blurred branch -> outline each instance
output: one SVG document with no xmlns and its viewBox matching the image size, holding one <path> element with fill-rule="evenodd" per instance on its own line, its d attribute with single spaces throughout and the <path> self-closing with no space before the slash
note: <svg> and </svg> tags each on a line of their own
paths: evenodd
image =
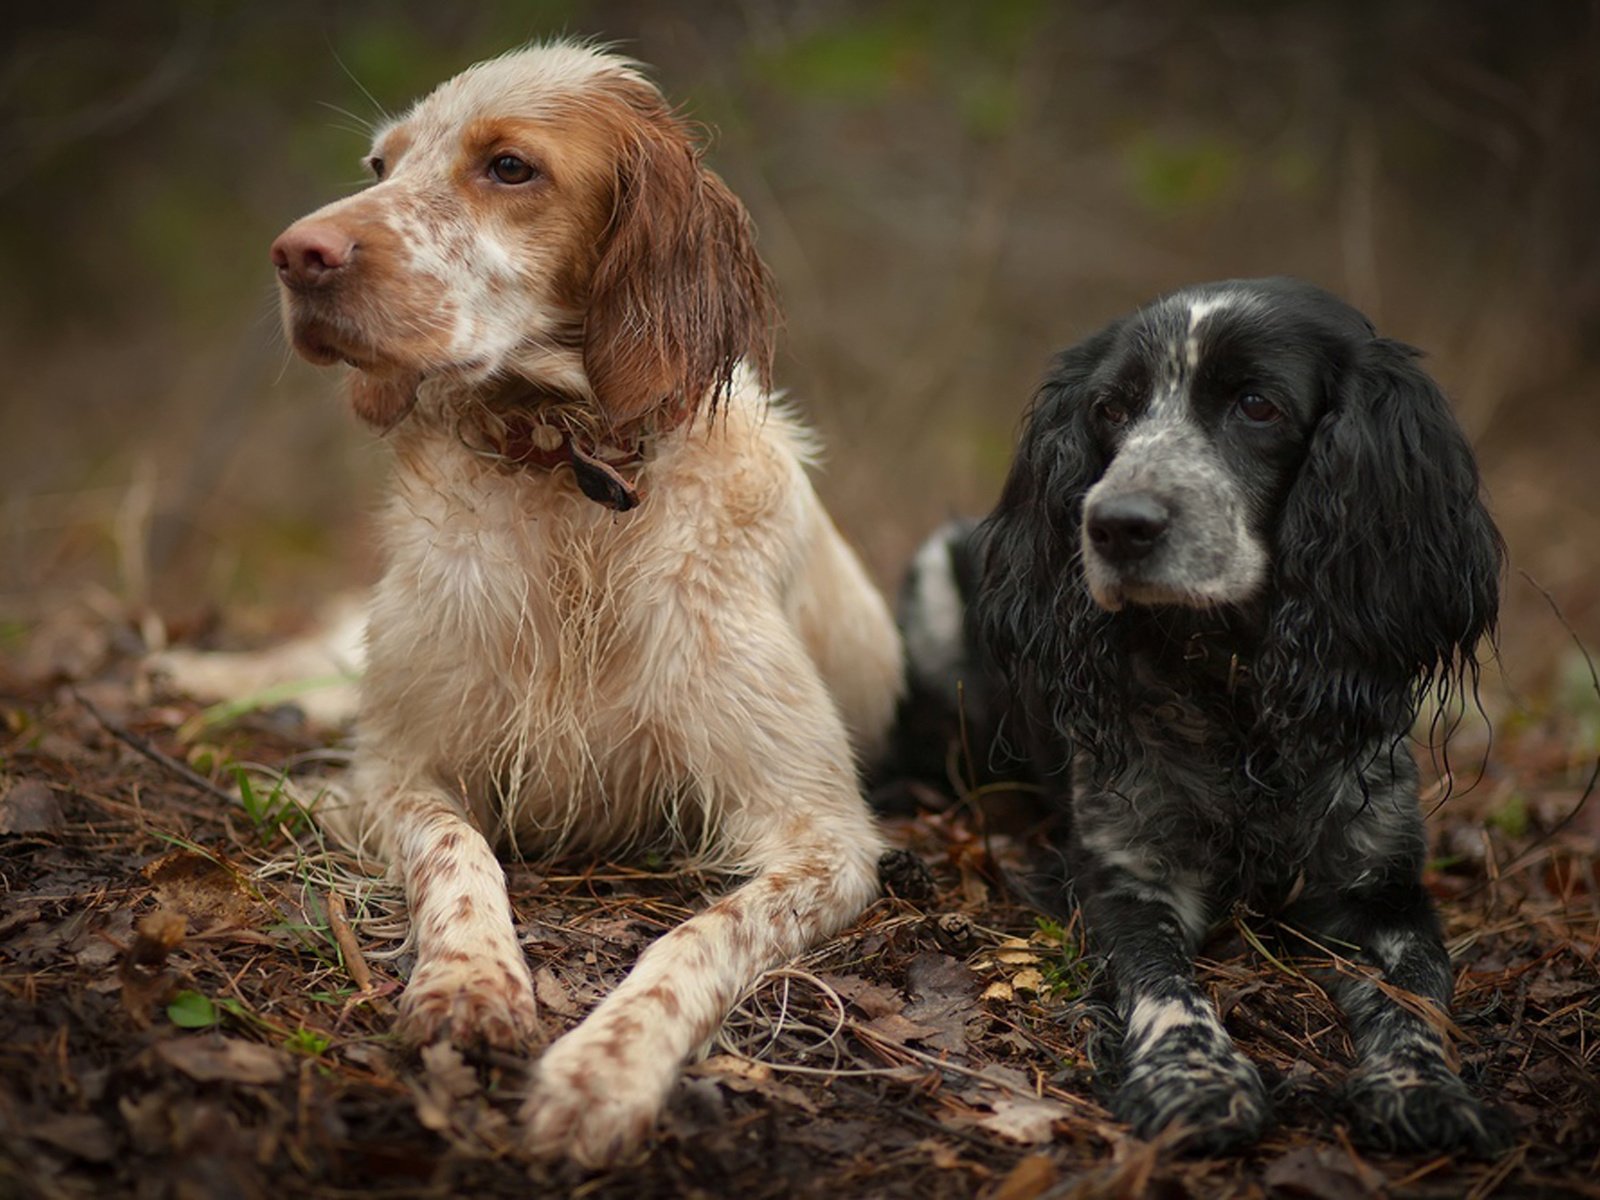
<svg viewBox="0 0 1600 1200">
<path fill-rule="evenodd" d="M 60 153 L 78 143 L 115 135 L 133 126 L 180 91 L 196 76 L 202 48 L 211 27 L 211 14 L 201 7 L 185 7 L 180 12 L 178 28 L 166 51 L 150 71 L 119 94 L 92 98 L 80 108 L 65 114 L 15 119 L 8 152 L 0 156 L 7 168 L 0 172 L 0 196 L 20 184 L 47 155 Z M 26 51 L 14 49 L 13 69 L 8 72 L 11 87 L 24 72 L 17 68 L 26 61 Z"/>
</svg>

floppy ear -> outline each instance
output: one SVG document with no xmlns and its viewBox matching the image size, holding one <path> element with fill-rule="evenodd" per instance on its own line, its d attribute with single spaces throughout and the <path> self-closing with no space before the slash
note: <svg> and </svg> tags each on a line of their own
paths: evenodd
<svg viewBox="0 0 1600 1200">
<path fill-rule="evenodd" d="M 701 147 L 657 95 L 642 90 L 625 95 L 627 135 L 618 165 L 614 207 L 590 288 L 582 348 L 585 372 L 605 416 L 614 427 L 636 420 L 658 406 L 692 415 L 705 405 L 713 412 L 731 387 L 733 371 L 741 359 L 748 361 L 763 385 L 769 387 L 777 304 L 773 280 L 756 252 L 753 228 L 745 209 L 718 177 L 701 164 Z"/>
<path fill-rule="evenodd" d="M 1277 537 L 1275 607 L 1256 671 L 1263 693 L 1263 719 L 1275 735 L 1288 732 L 1334 753 L 1357 755 L 1377 739 L 1404 736 L 1424 695 L 1437 684 L 1443 691 L 1475 679 L 1474 649 L 1494 632 L 1504 551 L 1502 540 L 1480 498 L 1479 475 L 1469 446 L 1439 388 L 1416 363 L 1417 351 L 1396 342 L 1373 338 L 1350 368 L 1333 410 L 1324 417 L 1285 504 Z"/>
<path fill-rule="evenodd" d="M 975 533 L 984 564 L 976 607 L 977 632 L 1016 693 L 1042 702 L 1057 732 L 1080 742 L 1098 704 L 1109 692 L 1109 616 L 1092 603 L 1083 577 L 1080 528 L 1083 497 L 1106 467 L 1089 429 L 1090 378 L 1112 342 L 1114 326 L 1061 354 L 1031 404 L 1014 460 L 997 507 Z"/>
</svg>

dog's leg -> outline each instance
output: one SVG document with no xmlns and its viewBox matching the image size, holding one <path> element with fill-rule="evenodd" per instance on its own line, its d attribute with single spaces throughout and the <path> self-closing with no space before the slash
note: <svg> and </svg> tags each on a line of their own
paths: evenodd
<svg viewBox="0 0 1600 1200">
<path fill-rule="evenodd" d="M 715 709 L 680 713 L 676 742 L 695 749 L 686 771 L 711 798 L 722 854 L 754 877 L 648 947 L 627 979 L 587 1019 L 546 1052 L 524 1112 L 529 1146 L 540 1157 L 566 1156 L 591 1167 L 612 1163 L 647 1137 L 685 1058 L 714 1035 L 727 1013 L 761 972 L 793 958 L 854 920 L 878 892 L 876 863 L 883 847 L 859 792 L 843 726 L 816 673 L 797 645 L 775 662 L 760 652 L 772 650 L 771 636 L 751 638 L 741 676 L 671 694 L 705 694 Z"/>
<path fill-rule="evenodd" d="M 1502 1118 L 1478 1104 L 1449 1062 L 1442 1019 L 1448 1014 L 1454 980 L 1433 907 L 1412 864 L 1397 864 L 1387 878 L 1326 896 L 1305 898 L 1285 915 L 1289 925 L 1303 929 L 1333 953 L 1377 969 L 1388 992 L 1370 977 L 1335 971 L 1323 980 L 1347 1017 L 1359 1061 L 1345 1089 L 1355 1133 L 1366 1143 L 1388 1151 L 1462 1151 L 1492 1155 L 1509 1145 L 1509 1133 Z M 1432 1021 L 1416 1009 L 1418 1001 L 1437 1015 Z M 1416 999 L 1397 1000 L 1391 992 L 1396 989 Z"/>
<path fill-rule="evenodd" d="M 1185 1149 L 1215 1150 L 1256 1140 L 1266 1120 L 1269 1105 L 1257 1070 L 1234 1045 L 1214 1009 L 1195 985 L 1192 958 L 1209 923 L 1208 905 L 1198 880 L 1152 869 L 1137 854 L 1123 853 L 1091 857 L 1077 873 L 1087 931 L 1107 958 L 1119 1013 L 1126 1025 L 1121 1057 L 1122 1078 L 1113 1100 L 1113 1112 L 1139 1136 L 1149 1138 L 1170 1128 Z"/>
<path fill-rule="evenodd" d="M 405 786 L 357 769 L 357 795 L 382 798 L 384 821 L 374 828 L 378 852 L 388 860 L 404 885 L 416 947 L 416 965 L 399 1002 L 401 1036 L 418 1044 L 446 1035 L 459 1044 L 478 1042 L 509 1048 L 528 1043 L 537 1031 L 535 997 L 530 973 L 514 928 L 503 871 L 489 843 L 458 802 L 441 790 Z"/>
</svg>

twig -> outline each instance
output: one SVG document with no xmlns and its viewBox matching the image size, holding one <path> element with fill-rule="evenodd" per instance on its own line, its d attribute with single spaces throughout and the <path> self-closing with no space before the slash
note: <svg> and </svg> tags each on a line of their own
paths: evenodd
<svg viewBox="0 0 1600 1200">
<path fill-rule="evenodd" d="M 331 888 L 327 894 L 326 909 L 330 930 L 340 951 L 346 968 L 360 992 L 368 992 L 372 986 L 371 973 L 363 954 L 346 919 L 345 906 L 341 893 Z"/>
<path fill-rule="evenodd" d="M 1508 875 L 1525 867 L 1533 854 L 1572 823 L 1583 810 L 1600 781 L 1600 756 L 1596 756 L 1594 767 L 1584 788 L 1574 805 L 1553 825 L 1527 846 L 1497 873 L 1501 876 Z M 1600 673 L 1590 652 L 1563 613 L 1551 593 L 1534 579 L 1526 570 L 1519 569 L 1519 573 L 1546 601 L 1558 621 L 1568 633 L 1587 666 L 1593 690 L 1600 698 Z M 1467 899 L 1477 893 L 1494 880 L 1487 879 L 1461 893 L 1459 899 Z"/>
<path fill-rule="evenodd" d="M 158 750 L 151 743 L 109 720 L 86 695 L 74 687 L 70 693 L 108 733 L 143 756 L 191 786 L 230 805 L 236 804 L 236 798 L 181 762 Z"/>
</svg>

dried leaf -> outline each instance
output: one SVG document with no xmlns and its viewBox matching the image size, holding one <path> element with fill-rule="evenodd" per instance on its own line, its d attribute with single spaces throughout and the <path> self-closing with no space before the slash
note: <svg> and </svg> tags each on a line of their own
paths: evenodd
<svg viewBox="0 0 1600 1200">
<path fill-rule="evenodd" d="M 1012 988 L 1018 991 L 1028 991 L 1036 994 L 1042 992 L 1045 986 L 1043 974 L 1038 969 L 1030 968 L 1017 973 L 1012 977 L 1011 984 Z"/>
<path fill-rule="evenodd" d="M 921 1040 L 931 1048 L 956 1053 L 966 1049 L 966 1022 L 978 1012 L 979 981 L 970 968 L 950 956 L 931 952 L 923 952 L 914 957 L 907 969 L 907 989 L 913 1000 L 904 1008 L 904 1016 L 913 1023 L 937 1028 L 937 1036 L 923 1035 Z"/>
<path fill-rule="evenodd" d="M 207 928 L 219 924 L 250 927 L 261 909 L 239 872 L 220 858 L 180 849 L 172 852 L 146 866 L 143 873 L 151 883 L 161 904 L 183 913 L 196 928 Z"/>
<path fill-rule="evenodd" d="M 60 803 L 53 790 L 43 780 L 23 779 L 14 783 L 0 795 L 0 834 L 46 833 L 55 831 L 63 825 L 64 817 Z"/>
<path fill-rule="evenodd" d="M 979 1118 L 978 1125 L 987 1130 L 1023 1144 L 1040 1144 L 1052 1140 L 1055 1122 L 1068 1119 L 1071 1110 L 1059 1102 L 1043 1098 L 1005 1095 L 991 1101 L 992 1115 Z"/>
<path fill-rule="evenodd" d="M 536 998 L 542 1010 L 562 1016 L 575 1016 L 581 1011 L 568 990 L 548 967 L 540 967 L 534 976 Z"/>
<path fill-rule="evenodd" d="M 109 1129 L 100 1118 L 86 1114 L 60 1114 L 33 1121 L 26 1128 L 29 1137 L 44 1142 L 86 1161 L 100 1163 L 109 1162 L 115 1153 L 115 1144 Z"/>
<path fill-rule="evenodd" d="M 285 1063 L 282 1055 L 273 1048 L 232 1037 L 203 1036 L 171 1039 L 154 1046 L 155 1054 L 170 1066 L 200 1082 L 225 1082 L 260 1085 L 279 1082 L 285 1076 Z"/>
<path fill-rule="evenodd" d="M 718 1055 L 707 1059 L 690 1070 L 689 1074 L 710 1078 L 733 1091 L 744 1093 L 755 1092 L 798 1108 L 814 1116 L 818 1110 L 816 1102 L 799 1088 L 776 1079 L 770 1066 L 728 1055 Z"/>
<path fill-rule="evenodd" d="M 856 976 L 822 975 L 820 980 L 830 987 L 845 1001 L 869 1019 L 903 1011 L 906 1005 L 906 998 L 898 989 L 873 983 Z"/>
<path fill-rule="evenodd" d="M 1270 1196 L 1300 1198 L 1304 1200 L 1361 1200 L 1381 1192 L 1383 1178 L 1376 1171 L 1343 1152 L 1325 1148 L 1303 1147 L 1276 1160 L 1266 1170 L 1263 1181 Z"/>
<path fill-rule="evenodd" d="M 1030 950 L 1016 949 L 1002 949 L 994 954 L 995 961 L 1004 965 L 1025 966 L 1035 964 L 1041 961 L 1041 956 L 1037 953 Z"/>
<path fill-rule="evenodd" d="M 937 1026 L 917 1023 L 898 1013 L 887 1013 L 862 1024 L 862 1028 L 888 1041 L 902 1045 L 912 1041 L 930 1041 L 946 1031 Z"/>
</svg>

